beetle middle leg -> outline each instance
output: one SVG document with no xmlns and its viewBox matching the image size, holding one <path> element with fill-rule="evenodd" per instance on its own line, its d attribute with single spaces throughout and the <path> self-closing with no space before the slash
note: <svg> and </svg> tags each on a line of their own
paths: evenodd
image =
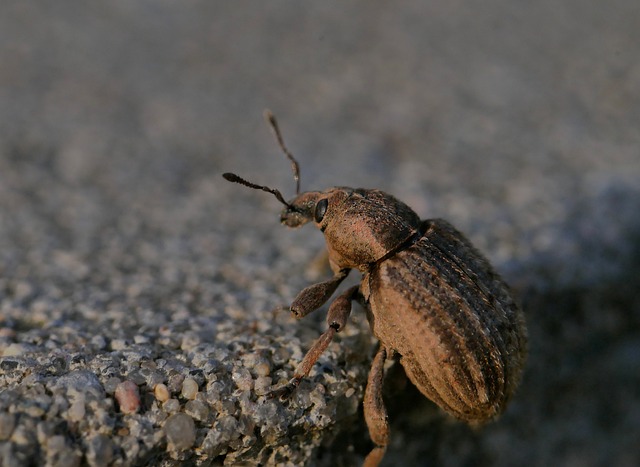
<svg viewBox="0 0 640 467">
<path fill-rule="evenodd" d="M 371 439 L 374 442 L 375 446 L 365 459 L 364 463 L 364 467 L 373 467 L 378 466 L 385 453 L 389 438 L 389 425 L 387 412 L 384 403 L 382 395 L 384 376 L 384 365 L 388 355 L 387 349 L 381 344 L 374 358 L 369 374 L 363 403 L 364 415 Z"/>
<path fill-rule="evenodd" d="M 271 392 L 267 398 L 273 398 L 277 397 L 282 400 L 287 399 L 298 386 L 303 378 L 307 376 L 318 359 L 328 346 L 337 332 L 341 331 L 344 327 L 351 311 L 351 302 L 357 298 L 359 293 L 359 286 L 353 286 L 348 289 L 337 297 L 332 303 L 327 314 L 327 320 L 328 328 L 314 343 L 294 372 L 294 377 L 283 387 Z"/>
</svg>

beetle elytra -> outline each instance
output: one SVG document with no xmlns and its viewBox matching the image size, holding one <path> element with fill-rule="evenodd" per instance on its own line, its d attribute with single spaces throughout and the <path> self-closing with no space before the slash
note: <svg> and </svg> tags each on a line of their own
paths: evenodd
<svg viewBox="0 0 640 467">
<path fill-rule="evenodd" d="M 365 310 L 373 333 L 380 343 L 369 374 L 364 400 L 364 414 L 374 448 L 364 461 L 367 466 L 376 466 L 383 457 L 389 438 L 389 423 L 382 396 L 384 362 L 390 357 L 398 358 L 410 380 L 428 398 L 454 417 L 470 423 L 482 423 L 500 414 L 519 383 L 527 352 L 527 333 L 523 314 L 513 299 L 508 287 L 489 263 L 458 230 L 442 219 L 423 220 L 406 204 L 381 190 L 341 187 L 299 193 L 299 164 L 285 146 L 274 116 L 267 111 L 266 116 L 281 148 L 291 162 L 296 186 L 296 196 L 287 202 L 278 190 L 249 182 L 234 174 L 222 174 L 226 180 L 271 193 L 285 206 L 281 214 L 281 222 L 288 227 L 298 227 L 311 222 L 324 233 L 333 278 L 307 287 L 297 295 L 289 309 L 300 319 L 325 304 L 353 268 L 362 273 L 361 283 L 342 292 L 330 305 L 327 316 L 327 329 L 313 345 L 297 368 L 291 381 L 271 394 L 282 399 L 288 397 L 306 375 L 337 333 L 345 326 L 353 301 L 359 302 Z"/>
</svg>

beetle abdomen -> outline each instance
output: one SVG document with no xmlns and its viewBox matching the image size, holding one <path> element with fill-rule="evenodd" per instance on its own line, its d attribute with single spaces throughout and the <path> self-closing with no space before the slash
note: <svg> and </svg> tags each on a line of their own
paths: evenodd
<svg viewBox="0 0 640 467">
<path fill-rule="evenodd" d="M 371 327 L 375 335 L 387 346 L 397 351 L 408 376 L 421 392 L 445 410 L 458 418 L 469 421 L 484 421 L 500 413 L 519 381 L 526 352 L 526 333 L 522 314 L 512 299 L 507 287 L 483 256 L 471 246 L 464 236 L 444 220 L 427 220 L 425 234 L 414 245 L 378 264 L 369 272 L 368 283 Z"/>
</svg>

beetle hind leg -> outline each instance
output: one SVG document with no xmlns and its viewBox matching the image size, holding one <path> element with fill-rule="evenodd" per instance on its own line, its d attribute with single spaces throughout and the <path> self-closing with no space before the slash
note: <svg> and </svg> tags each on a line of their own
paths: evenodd
<svg viewBox="0 0 640 467">
<path fill-rule="evenodd" d="M 374 358 L 368 378 L 363 405 L 365 421 L 367 425 L 371 439 L 376 446 L 372 450 L 366 457 L 363 465 L 366 467 L 377 467 L 385 453 L 389 438 L 389 425 L 387 411 L 383 400 L 382 393 L 384 377 L 384 365 L 387 358 L 387 349 L 381 344 Z"/>
</svg>

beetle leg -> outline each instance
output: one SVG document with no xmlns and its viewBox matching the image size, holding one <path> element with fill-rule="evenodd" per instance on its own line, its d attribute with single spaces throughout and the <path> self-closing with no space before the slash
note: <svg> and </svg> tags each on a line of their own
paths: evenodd
<svg viewBox="0 0 640 467">
<path fill-rule="evenodd" d="M 376 445 L 366 458 L 363 465 L 366 467 L 374 467 L 378 465 L 385 453 L 389 437 L 389 426 L 387 413 L 382 396 L 383 381 L 384 375 L 384 366 L 387 356 L 387 349 L 381 345 L 374 358 L 369 374 L 363 403 L 364 415 L 371 439 Z"/>
<path fill-rule="evenodd" d="M 327 324 L 331 327 L 335 328 L 336 332 L 340 332 L 344 327 L 351 312 L 351 304 L 353 300 L 355 300 L 359 293 L 359 286 L 357 285 L 351 287 L 339 295 L 332 303 L 329 308 L 327 315 Z"/>
<path fill-rule="evenodd" d="M 327 315 L 328 328 L 316 341 L 295 370 L 293 378 L 283 387 L 269 393 L 268 398 L 273 398 L 277 397 L 281 400 L 287 399 L 298 386 L 303 378 L 307 376 L 320 356 L 326 349 L 332 340 L 335 334 L 343 329 L 350 314 L 351 310 L 351 302 L 358 293 L 359 286 L 353 286 L 338 296 L 331 305 Z"/>
<path fill-rule="evenodd" d="M 327 280 L 307 287 L 300 292 L 294 300 L 290 307 L 291 312 L 299 319 L 322 306 L 331 296 L 339 285 L 348 275 L 350 269 L 340 269 L 334 276 Z"/>
</svg>

